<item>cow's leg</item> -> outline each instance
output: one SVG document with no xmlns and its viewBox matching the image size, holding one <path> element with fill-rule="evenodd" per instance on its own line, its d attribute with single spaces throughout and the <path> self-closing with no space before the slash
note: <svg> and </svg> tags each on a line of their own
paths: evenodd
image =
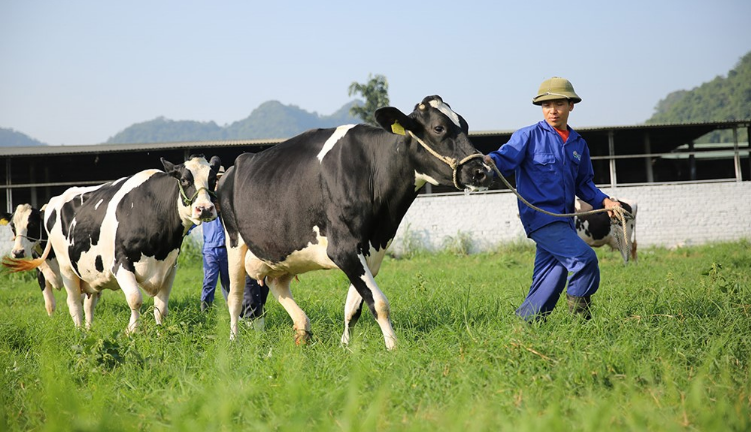
<svg viewBox="0 0 751 432">
<path fill-rule="evenodd" d="M 56 300 L 53 293 L 53 288 L 49 283 L 45 281 L 45 285 L 42 291 L 45 303 L 45 307 L 47 312 L 49 316 L 52 316 L 56 308 Z"/>
<path fill-rule="evenodd" d="M 267 282 L 271 292 L 279 303 L 283 306 L 293 320 L 295 333 L 295 340 L 296 344 L 307 343 L 310 333 L 310 322 L 304 311 L 297 305 L 292 296 L 290 286 L 292 280 L 295 275 L 285 275 L 277 278 L 267 278 Z"/>
<path fill-rule="evenodd" d="M 45 302 L 45 308 L 49 316 L 52 316 L 56 308 L 56 301 L 52 289 L 62 287 L 62 283 L 59 276 L 60 272 L 57 262 L 55 260 L 54 269 L 46 262 L 41 265 L 37 270 L 37 277 Z"/>
<path fill-rule="evenodd" d="M 227 247 L 228 269 L 230 281 L 230 291 L 227 298 L 227 303 L 230 316 L 230 339 L 233 340 L 237 337 L 238 331 L 238 324 L 242 306 L 246 271 L 245 268 L 245 257 L 248 250 L 246 244 L 239 238 L 237 247 Z"/>
<path fill-rule="evenodd" d="M 352 326 L 353 328 L 361 315 L 363 303 L 363 299 L 357 291 L 354 285 L 350 284 L 344 311 L 344 331 L 341 340 L 342 345 L 348 345 L 350 339 Z M 367 265 L 374 279 L 377 276 L 385 253 L 385 249 L 381 250 L 376 250 L 371 247 L 370 254 L 366 260 Z"/>
<path fill-rule="evenodd" d="M 631 226 L 631 235 L 630 237 L 632 241 L 631 240 L 632 247 L 630 253 L 631 251 L 631 257 L 636 264 L 637 260 L 637 245 L 635 229 L 635 219 L 631 221 L 632 225 Z"/>
<path fill-rule="evenodd" d="M 154 317 L 157 325 L 162 325 L 162 320 L 166 318 L 169 312 L 168 307 L 168 303 L 176 272 L 177 267 L 173 266 L 160 289 L 154 297 Z"/>
<path fill-rule="evenodd" d="M 47 309 L 48 315 L 52 315 L 56 309 L 56 300 L 52 289 L 59 289 L 63 287 L 59 265 L 57 260 L 49 260 L 39 266 L 40 273 L 37 278 L 44 281 L 43 294 L 45 301 L 45 308 Z"/>
<path fill-rule="evenodd" d="M 381 329 L 385 340 L 386 348 L 390 350 L 396 348 L 396 336 L 390 320 L 390 306 L 386 297 L 379 288 L 370 270 L 365 258 L 362 254 L 357 254 L 356 258 L 353 259 L 347 256 L 337 258 L 333 261 L 343 270 L 350 280 L 351 283 L 363 299 L 370 309 Z"/>
<path fill-rule="evenodd" d="M 131 317 L 128 325 L 126 329 L 127 334 L 133 333 L 137 328 L 138 321 L 140 317 L 140 309 L 142 305 L 143 299 L 141 292 L 136 281 L 135 274 L 121 268 L 116 275 L 116 279 L 126 298 L 126 300 L 131 310 Z"/>
<path fill-rule="evenodd" d="M 350 284 L 344 310 L 344 331 L 340 341 L 344 345 L 348 345 L 350 340 L 351 332 L 351 328 L 357 323 L 362 311 L 363 299 L 357 291 L 354 285 Z"/>
<path fill-rule="evenodd" d="M 70 314 L 74 322 L 75 328 L 81 328 L 83 316 L 81 293 L 81 280 L 74 275 L 72 276 L 62 275 L 63 282 L 67 295 L 67 302 Z"/>
<path fill-rule="evenodd" d="M 95 308 L 102 293 L 98 292 L 93 294 L 84 294 L 83 299 L 83 304 L 85 317 L 85 321 L 86 329 L 90 329 L 93 325 L 94 313 Z"/>
</svg>

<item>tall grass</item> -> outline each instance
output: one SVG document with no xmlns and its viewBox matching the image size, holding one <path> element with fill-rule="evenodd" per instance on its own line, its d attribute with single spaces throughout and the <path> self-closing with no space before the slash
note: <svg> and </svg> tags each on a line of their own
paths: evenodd
<svg viewBox="0 0 751 432">
<path fill-rule="evenodd" d="M 386 258 L 377 280 L 390 300 L 399 344 L 397 351 L 386 353 L 380 329 L 364 312 L 349 348 L 339 346 L 347 281 L 340 272 L 304 273 L 292 287 L 297 301 L 309 315 L 314 333 L 309 346 L 294 346 L 291 321 L 284 310 L 270 297 L 265 333 L 242 326 L 239 341 L 229 343 L 228 311 L 219 305 L 206 314 L 200 314 L 201 260 L 182 260 L 171 299 L 170 315 L 161 327 L 153 323 L 151 300 L 145 302 L 140 332 L 130 337 L 123 334 L 130 313 L 121 292 L 104 292 L 92 331 L 74 330 L 62 292 L 57 294 L 58 312 L 47 318 L 35 281 L 0 275 L 0 430 L 224 431 L 229 430 L 332 431 L 404 430 L 411 431 L 458 430 L 464 431 L 751 430 L 751 316 L 751 250 L 747 241 L 674 250 L 656 249 L 642 251 L 638 265 L 623 266 L 619 254 L 598 250 L 604 282 L 594 298 L 593 319 L 586 322 L 568 314 L 563 301 L 544 324 L 525 325 L 512 314 L 530 284 L 533 249 L 519 245 L 480 255 L 419 254 L 407 259 Z"/>
</svg>

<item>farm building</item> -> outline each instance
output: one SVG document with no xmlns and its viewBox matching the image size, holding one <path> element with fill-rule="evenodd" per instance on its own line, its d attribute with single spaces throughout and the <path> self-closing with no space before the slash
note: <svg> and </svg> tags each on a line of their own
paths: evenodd
<svg viewBox="0 0 751 432">
<path fill-rule="evenodd" d="M 645 125 L 587 128 L 576 128 L 589 144 L 597 185 L 611 196 L 639 201 L 638 239 L 641 245 L 676 246 L 751 237 L 751 226 L 742 215 L 751 214 L 751 161 L 748 142 L 738 142 L 738 130 L 751 129 L 751 120 L 667 125 Z M 219 156 L 227 168 L 242 152 L 258 152 L 277 144 L 282 140 L 252 140 L 246 141 L 185 142 L 170 143 L 0 148 L 2 187 L 0 206 L 10 213 L 18 204 L 27 202 L 39 207 L 68 187 L 104 183 L 145 169 L 161 167 L 160 157 L 177 163 L 194 153 Z M 405 242 L 422 244 L 426 249 L 438 249 L 448 240 L 460 234 L 471 239 L 473 251 L 485 250 L 497 244 L 525 238 L 517 217 L 516 197 L 499 182 L 488 191 L 469 195 L 444 187 L 426 187 L 407 214 L 392 247 L 398 251 Z M 509 139 L 513 131 L 487 131 L 469 133 L 477 149 L 484 153 L 495 150 Z M 735 142 L 726 144 L 707 144 L 700 141 L 704 135 L 717 130 L 734 130 Z M 0 241 L 8 242 L 10 234 L 4 230 L 0 235 Z"/>
</svg>

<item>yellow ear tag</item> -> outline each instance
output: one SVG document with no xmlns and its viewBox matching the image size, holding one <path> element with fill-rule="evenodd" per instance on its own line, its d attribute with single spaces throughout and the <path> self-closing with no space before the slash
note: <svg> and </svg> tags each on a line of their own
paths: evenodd
<svg viewBox="0 0 751 432">
<path fill-rule="evenodd" d="M 4 218 L 0 219 L 0 226 L 4 226 L 9 224 L 9 220 L 3 217 Z"/>
<path fill-rule="evenodd" d="M 396 121 L 392 124 L 391 128 L 393 133 L 401 135 L 405 135 L 406 134 L 405 130 L 401 124 L 397 121 Z"/>
</svg>

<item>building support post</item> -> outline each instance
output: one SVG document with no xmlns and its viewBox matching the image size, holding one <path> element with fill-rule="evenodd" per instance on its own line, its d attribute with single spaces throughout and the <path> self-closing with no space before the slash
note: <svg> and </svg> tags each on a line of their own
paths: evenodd
<svg viewBox="0 0 751 432">
<path fill-rule="evenodd" d="M 41 208 L 38 204 L 37 187 L 35 186 L 31 186 L 30 191 L 30 205 L 35 208 Z M 29 168 L 29 179 L 30 179 L 29 183 L 33 184 L 37 183 L 35 172 L 35 165 L 34 161 L 30 161 Z"/>
<path fill-rule="evenodd" d="M 733 128 L 734 144 L 734 164 L 736 180 L 738 182 L 742 182 L 742 174 L 740 160 L 739 141 L 738 134 L 738 130 L 737 126 Z"/>
<path fill-rule="evenodd" d="M 747 125 L 747 143 L 748 152 L 747 157 L 748 155 L 749 168 L 749 172 L 751 177 L 751 125 Z"/>
<path fill-rule="evenodd" d="M 614 147 L 614 131 L 609 129 L 608 133 L 609 155 L 610 156 L 609 160 L 611 187 L 614 191 L 617 187 L 616 168 L 616 162 L 614 158 L 615 154 Z"/>
<path fill-rule="evenodd" d="M 644 139 L 644 152 L 648 155 L 645 159 L 645 170 L 647 178 L 648 183 L 654 183 L 654 176 L 652 163 L 651 150 L 651 142 L 649 132 L 645 132 Z"/>
<path fill-rule="evenodd" d="M 13 213 L 12 193 L 11 184 L 11 158 L 6 158 L 6 177 L 5 182 L 7 187 L 6 190 L 6 208 L 7 206 L 6 213 Z"/>
</svg>

